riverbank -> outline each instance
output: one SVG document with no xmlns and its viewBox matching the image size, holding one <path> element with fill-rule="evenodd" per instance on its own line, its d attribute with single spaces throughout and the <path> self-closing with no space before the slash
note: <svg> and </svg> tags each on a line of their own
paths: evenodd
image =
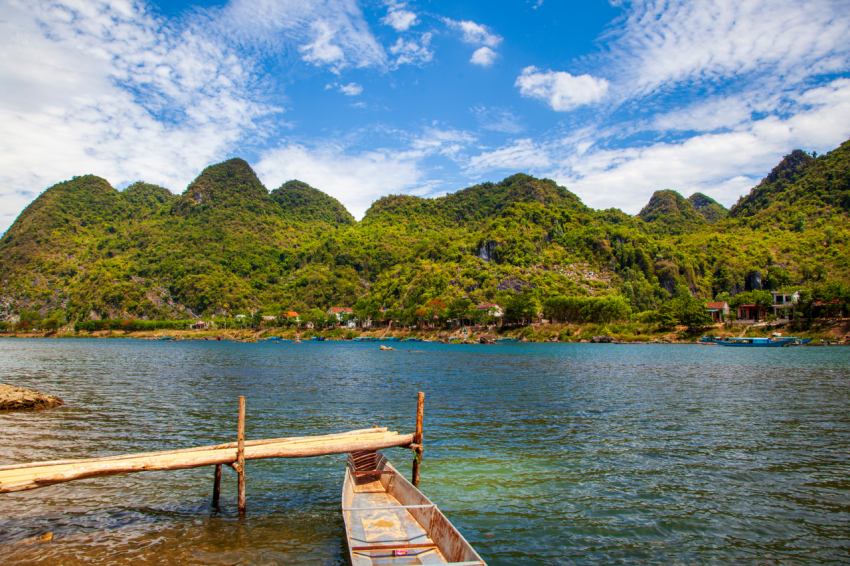
<svg viewBox="0 0 850 566">
<path fill-rule="evenodd" d="M 598 341 L 628 343 L 695 343 L 703 336 L 730 337 L 769 337 L 776 333 L 786 336 L 795 336 L 812 339 L 812 346 L 828 341 L 832 344 L 850 344 L 850 318 L 815 322 L 808 328 L 796 327 L 792 324 L 738 325 L 720 324 L 694 332 L 683 325 L 667 330 L 660 330 L 644 323 L 578 324 L 536 323 L 525 326 L 510 327 L 488 326 L 470 326 L 447 329 L 419 329 L 401 328 L 353 329 L 342 327 L 319 330 L 310 329 L 299 332 L 301 339 L 306 340 L 319 335 L 327 340 L 352 340 L 357 337 L 392 338 L 402 339 L 413 338 L 437 342 L 486 343 L 498 338 L 516 338 L 522 341 L 537 342 L 585 343 Z M 128 331 L 108 330 L 89 332 L 66 328 L 56 332 L 0 333 L 0 337 L 21 338 L 126 338 L 145 340 L 224 340 L 244 342 L 253 342 L 273 337 L 291 340 L 296 339 L 296 330 L 292 328 L 242 329 Z"/>
</svg>

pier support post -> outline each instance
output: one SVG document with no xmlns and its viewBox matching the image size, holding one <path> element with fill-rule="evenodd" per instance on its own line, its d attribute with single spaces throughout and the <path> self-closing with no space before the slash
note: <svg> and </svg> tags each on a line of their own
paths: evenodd
<svg viewBox="0 0 850 566">
<path fill-rule="evenodd" d="M 416 427 L 413 441 L 415 454 L 412 471 L 413 485 L 418 487 L 420 475 L 420 465 L 423 449 L 422 443 L 423 439 L 424 394 L 425 392 L 418 392 L 417 404 Z"/>
<path fill-rule="evenodd" d="M 221 485 L 222 469 L 221 464 L 217 464 L 215 467 L 214 486 L 212 503 L 212 507 L 219 508 L 220 490 Z"/>
<path fill-rule="evenodd" d="M 239 403 L 238 431 L 237 442 L 238 488 L 238 508 L 240 516 L 244 516 L 246 509 L 245 484 L 245 472 L 244 467 L 245 461 L 244 457 L 245 431 L 245 396 L 239 396 Z"/>
</svg>

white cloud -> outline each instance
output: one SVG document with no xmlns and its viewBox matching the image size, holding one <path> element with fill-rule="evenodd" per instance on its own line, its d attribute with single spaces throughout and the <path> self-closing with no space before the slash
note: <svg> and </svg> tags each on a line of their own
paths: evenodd
<svg viewBox="0 0 850 566">
<path fill-rule="evenodd" d="M 444 18 L 445 23 L 450 27 L 460 30 L 463 34 L 462 39 L 464 42 L 475 45 L 482 45 L 492 47 L 497 47 L 502 40 L 500 36 L 490 31 L 489 27 L 470 21 L 457 21 L 446 18 Z"/>
<path fill-rule="evenodd" d="M 605 55 L 622 73 L 628 96 L 653 92 L 662 87 L 739 78 L 751 74 L 760 75 L 771 82 L 770 88 L 778 90 L 812 75 L 845 71 L 850 60 L 850 11 L 845 0 L 811 0 L 803 3 L 793 0 L 751 0 L 740 2 L 725 0 L 706 0 L 699 2 L 684 0 L 644 0 L 629 4 L 622 28 L 609 34 L 610 52 Z M 765 89 L 763 80 L 752 83 L 754 88 Z"/>
<path fill-rule="evenodd" d="M 313 22 L 312 26 L 315 36 L 315 40 L 311 43 L 299 47 L 299 51 L 303 52 L 303 60 L 317 64 L 332 64 L 335 71 L 338 71 L 344 64 L 345 58 L 342 48 L 333 43 L 335 32 L 326 22 L 323 21 Z"/>
<path fill-rule="evenodd" d="M 395 30 L 400 32 L 408 30 L 409 28 L 417 23 L 417 15 L 410 11 L 402 9 L 391 8 L 387 15 L 381 20 L 381 22 L 394 28 Z"/>
<path fill-rule="evenodd" d="M 484 46 L 476 50 L 470 60 L 471 63 L 486 67 L 491 66 L 494 62 L 498 54 L 488 47 Z"/>
<path fill-rule="evenodd" d="M 421 35 L 418 41 L 414 40 L 406 41 L 399 37 L 394 45 L 389 48 L 390 53 L 397 56 L 392 66 L 397 67 L 404 64 L 409 64 L 422 65 L 431 61 L 434 54 L 430 47 L 430 42 L 432 38 L 432 34 L 428 32 Z"/>
<path fill-rule="evenodd" d="M 341 85 L 339 88 L 340 92 L 348 96 L 356 96 L 362 93 L 363 87 L 360 85 L 352 82 L 347 85 Z"/>
<path fill-rule="evenodd" d="M 602 99 L 608 92 L 609 82 L 603 78 L 597 78 L 587 75 L 574 76 L 565 72 L 540 72 L 534 65 L 523 69 L 521 75 L 516 79 L 515 86 L 520 87 L 520 93 L 524 96 L 543 100 L 556 111 L 567 111 L 579 106 L 596 102 Z"/>
<path fill-rule="evenodd" d="M 296 46 L 306 61 L 318 66 L 326 65 L 333 71 L 338 72 L 343 68 L 350 65 L 357 67 L 382 67 L 386 65 L 386 53 L 371 32 L 369 26 L 356 2 L 352 0 L 230 0 L 221 10 L 209 10 L 215 33 L 229 41 L 238 42 L 241 47 L 250 50 L 260 49 L 266 53 L 284 53 Z"/>
<path fill-rule="evenodd" d="M 530 139 L 515 140 L 512 145 L 489 152 L 483 153 L 470 159 L 466 170 L 468 174 L 477 174 L 487 171 L 502 171 L 506 170 L 514 172 L 520 171 L 527 172 L 537 171 L 552 166 L 552 160 L 548 150 Z"/>
<path fill-rule="evenodd" d="M 657 143 L 644 147 L 591 151 L 579 157 L 569 156 L 569 147 L 558 168 L 550 173 L 552 177 L 574 190 L 588 205 L 598 207 L 617 206 L 630 213 L 637 213 L 656 189 L 674 189 L 686 196 L 698 191 L 707 194 L 727 206 L 734 204 L 739 196 L 748 192 L 773 167 L 794 148 L 824 152 L 834 148 L 850 137 L 850 120 L 836 120 L 836 116 L 850 116 L 850 79 L 838 79 L 826 86 L 812 89 L 800 97 L 810 103 L 810 108 L 784 119 L 773 116 L 754 121 L 736 131 L 698 135 L 678 143 Z"/>
<path fill-rule="evenodd" d="M 388 150 L 379 150 L 351 154 L 346 146 L 332 143 L 327 143 L 315 148 L 299 144 L 288 144 L 276 149 L 265 152 L 254 168 L 269 188 L 277 187 L 289 180 L 298 179 L 338 199 L 357 219 L 361 218 L 372 202 L 383 196 L 413 191 L 421 186 L 423 174 L 417 163 L 418 154 L 395 153 Z"/>
<path fill-rule="evenodd" d="M 474 115 L 481 125 L 482 129 L 500 132 L 516 134 L 525 130 L 518 117 L 508 110 L 497 108 L 475 107 L 469 110 Z"/>
<path fill-rule="evenodd" d="M 467 174 L 478 174 L 489 171 L 525 171 L 552 178 L 578 195 L 587 205 L 597 208 L 616 207 L 635 215 L 648 201 L 655 190 L 674 189 L 686 197 L 695 192 L 703 192 L 727 206 L 734 204 L 739 196 L 748 192 L 773 167 L 794 148 L 825 153 L 850 138 L 850 120 L 835 117 L 850 117 L 850 79 L 836 79 L 827 85 L 811 89 L 797 96 L 797 103 L 805 108 L 786 118 L 772 116 L 740 124 L 732 131 L 700 134 L 678 142 L 656 142 L 643 147 L 603 148 L 595 142 L 605 138 L 605 133 L 589 128 L 573 132 L 570 136 L 542 141 L 523 139 L 497 149 L 483 152 L 469 159 L 466 168 Z"/>
<path fill-rule="evenodd" d="M 74 3 L 10 1 L 0 4 L 0 110 L 0 210 L 0 230 L 9 226 L 24 203 L 54 183 L 85 173 L 99 174 L 119 188 L 139 179 L 160 184 L 179 192 L 207 165 L 226 156 L 231 147 L 249 133 L 262 134 L 258 122 L 273 109 L 256 102 L 250 94 L 251 75 L 244 60 L 203 34 L 203 25 L 172 29 L 128 1 Z"/>
</svg>

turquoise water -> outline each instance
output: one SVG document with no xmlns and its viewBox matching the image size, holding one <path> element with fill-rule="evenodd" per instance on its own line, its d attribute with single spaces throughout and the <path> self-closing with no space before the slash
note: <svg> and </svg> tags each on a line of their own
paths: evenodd
<svg viewBox="0 0 850 566">
<path fill-rule="evenodd" d="M 68 405 L 51 411 L 0 413 L 0 463 L 9 463 L 171 449 L 235 440 L 238 395 L 247 395 L 247 438 L 330 433 L 378 425 L 412 433 L 417 390 L 426 392 L 425 453 L 420 486 L 491 565 L 697 563 L 820 564 L 850 562 L 850 348 L 725 349 L 692 345 L 523 344 L 484 346 L 398 343 L 396 352 L 379 352 L 377 343 L 234 344 L 207 342 L 164 343 L 127 340 L 30 340 L 0 339 L 0 381 L 62 396 Z M 0 496 L 0 562 L 62 564 L 347 564 L 340 505 L 344 456 L 248 462 L 248 517 L 241 522 L 235 512 L 235 473 L 224 470 L 221 513 L 211 509 L 212 468 L 135 474 L 88 480 Z M 386 453 L 401 471 L 410 472 L 411 451 L 393 448 Z M 40 545 L 17 542 L 52 531 L 54 542 Z"/>
</svg>

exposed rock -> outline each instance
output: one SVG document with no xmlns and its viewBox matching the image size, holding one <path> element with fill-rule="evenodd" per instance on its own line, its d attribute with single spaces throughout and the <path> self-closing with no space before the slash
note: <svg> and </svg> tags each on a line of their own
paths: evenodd
<svg viewBox="0 0 850 566">
<path fill-rule="evenodd" d="M 381 345 L 379 349 L 382 351 L 395 351 L 395 348 L 390 347 L 383 345 Z"/>
<path fill-rule="evenodd" d="M 501 291 L 512 290 L 510 291 L 521 292 L 525 288 L 533 289 L 537 286 L 517 278 L 510 277 L 500 281 L 497 286 L 497 290 Z"/>
<path fill-rule="evenodd" d="M 617 339 L 609 336 L 593 336 L 590 341 L 590 343 L 617 343 L 618 341 Z"/>
<path fill-rule="evenodd" d="M 59 406 L 64 404 L 63 400 L 55 396 L 42 394 L 36 391 L 4 384 L 0 384 L 0 410 L 33 409 L 44 409 Z"/>
<path fill-rule="evenodd" d="M 497 248 L 498 244 L 493 241 L 489 241 L 481 243 L 478 252 L 478 257 L 484 261 L 489 262 L 493 260 L 495 256 L 495 252 Z"/>
<path fill-rule="evenodd" d="M 762 290 L 763 276 L 761 272 L 757 270 L 754 270 L 747 273 L 745 280 L 745 290 L 748 291 L 758 290 Z"/>
</svg>

